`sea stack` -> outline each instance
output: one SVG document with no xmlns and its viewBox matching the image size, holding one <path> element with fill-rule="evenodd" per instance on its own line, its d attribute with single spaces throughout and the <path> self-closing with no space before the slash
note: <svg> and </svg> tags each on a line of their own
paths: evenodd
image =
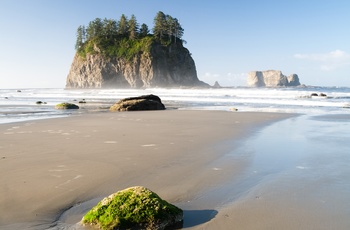
<svg viewBox="0 0 350 230">
<path fill-rule="evenodd" d="M 298 86 L 300 85 L 299 78 L 297 74 L 292 74 L 287 77 L 287 76 L 283 75 L 281 71 L 277 70 L 269 70 L 265 71 L 253 71 L 248 74 L 247 85 L 251 87 L 289 87 Z"/>
<path fill-rule="evenodd" d="M 80 26 L 77 31 L 76 53 L 66 80 L 66 88 L 136 88 L 159 87 L 209 87 L 209 85 L 199 80 L 197 74 L 195 63 L 188 49 L 183 46 L 183 41 L 181 37 L 183 34 L 183 30 L 177 19 L 158 11 L 153 30 L 154 34 L 150 34 L 147 25 L 142 24 L 140 29 L 134 15 L 129 20 L 123 14 L 119 21 L 111 19 L 96 19 L 87 26 Z"/>
</svg>

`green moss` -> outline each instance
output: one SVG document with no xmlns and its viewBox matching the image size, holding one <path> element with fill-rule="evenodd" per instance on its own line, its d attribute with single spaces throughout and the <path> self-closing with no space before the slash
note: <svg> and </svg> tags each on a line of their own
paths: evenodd
<svg viewBox="0 0 350 230">
<path fill-rule="evenodd" d="M 152 36 L 148 36 L 143 38 L 135 39 L 122 38 L 116 39 L 111 39 L 97 38 L 90 40 L 83 45 L 78 51 L 78 53 L 81 57 L 85 59 L 87 54 L 100 54 L 105 57 L 110 58 L 116 57 L 117 58 L 123 58 L 130 61 L 135 57 L 141 53 L 149 53 L 152 45 L 155 41 Z"/>
<path fill-rule="evenodd" d="M 182 210 L 171 204 L 161 199 L 158 195 L 146 188 L 138 186 L 130 188 L 120 191 L 105 198 L 100 202 L 85 215 L 82 220 L 82 224 L 90 224 L 102 229 L 112 229 L 140 227 L 151 228 L 163 222 L 171 223 L 173 224 L 179 221 L 179 216 L 182 221 Z"/>
<path fill-rule="evenodd" d="M 76 104 L 66 103 L 61 103 L 59 104 L 58 104 L 54 107 L 57 109 L 79 109 L 79 106 L 75 105 Z"/>
</svg>

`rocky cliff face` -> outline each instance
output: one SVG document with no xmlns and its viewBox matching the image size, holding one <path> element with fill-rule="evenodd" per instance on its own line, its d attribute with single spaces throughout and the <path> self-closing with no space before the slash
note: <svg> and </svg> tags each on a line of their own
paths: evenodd
<svg viewBox="0 0 350 230">
<path fill-rule="evenodd" d="M 270 70 L 266 71 L 253 71 L 248 74 L 248 78 L 247 82 L 248 86 L 255 87 L 270 87 L 291 86 L 299 86 L 300 84 L 299 79 L 297 74 L 291 74 L 291 75 L 287 77 L 288 76 L 283 75 L 281 71 L 273 70 Z"/>
<path fill-rule="evenodd" d="M 66 83 L 66 88 L 129 88 L 152 87 L 176 87 L 181 86 L 192 87 L 201 86 L 207 87 L 206 83 L 199 81 L 196 70 L 195 64 L 188 50 L 183 47 L 181 43 L 175 43 L 168 46 L 163 46 L 157 43 L 153 43 L 149 52 L 141 52 L 130 60 L 123 58 L 107 58 L 98 53 L 98 48 L 95 50 L 97 54 L 87 54 L 85 59 L 76 53 L 67 78 Z"/>
</svg>

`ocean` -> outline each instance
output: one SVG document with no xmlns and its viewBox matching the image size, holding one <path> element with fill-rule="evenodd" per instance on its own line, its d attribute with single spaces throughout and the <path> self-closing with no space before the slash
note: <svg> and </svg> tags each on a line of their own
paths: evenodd
<svg viewBox="0 0 350 230">
<path fill-rule="evenodd" d="M 340 87 L 313 87 L 291 88 L 256 88 L 238 87 L 236 88 L 204 89 L 168 89 L 160 88 L 138 89 L 76 89 L 72 90 L 60 89 L 0 89 L 0 123 L 7 123 L 40 119 L 52 118 L 92 112 L 102 112 L 107 111 L 109 107 L 122 98 L 151 94 L 158 95 L 168 109 L 222 110 L 227 111 L 231 110 L 257 112 L 274 112 L 307 114 L 312 115 L 335 114 L 350 114 L 350 88 Z M 73 111 L 71 110 L 66 111 L 56 110 L 53 106 L 63 102 L 69 102 L 78 104 L 81 109 Z M 313 94 L 322 95 L 327 96 L 310 96 Z M 87 103 L 78 103 L 84 100 Z M 44 103 L 37 104 L 40 101 Z"/>
</svg>

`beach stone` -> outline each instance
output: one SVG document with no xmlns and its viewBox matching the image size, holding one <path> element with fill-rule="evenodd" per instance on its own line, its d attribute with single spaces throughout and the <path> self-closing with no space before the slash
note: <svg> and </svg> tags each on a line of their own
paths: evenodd
<svg viewBox="0 0 350 230">
<path fill-rule="evenodd" d="M 137 97 L 132 97 L 119 100 L 119 101 L 112 106 L 110 107 L 110 111 L 133 111 L 154 110 L 164 110 L 165 108 L 164 104 L 162 103 L 160 98 L 158 96 L 154 95 L 150 94 L 152 95 L 145 95 Z"/>
<path fill-rule="evenodd" d="M 85 215 L 81 221 L 81 224 L 85 225 L 90 225 L 99 229 L 167 229 L 178 229 L 182 227 L 183 219 L 183 211 L 177 207 L 160 198 L 157 194 L 146 188 L 141 186 L 136 186 L 122 190 L 107 197 L 102 200 Z"/>
<path fill-rule="evenodd" d="M 62 103 L 58 104 L 54 107 L 57 109 L 79 109 L 79 106 L 76 105 L 71 103 Z"/>
</svg>

